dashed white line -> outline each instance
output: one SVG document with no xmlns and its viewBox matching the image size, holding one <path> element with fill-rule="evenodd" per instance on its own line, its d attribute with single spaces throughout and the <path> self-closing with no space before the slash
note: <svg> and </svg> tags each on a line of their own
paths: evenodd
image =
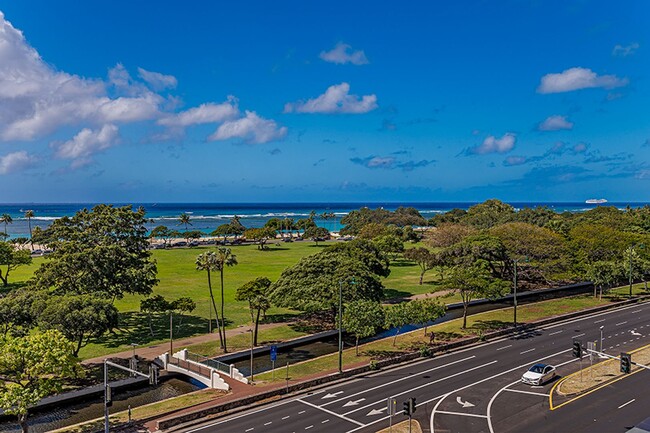
<svg viewBox="0 0 650 433">
<path fill-rule="evenodd" d="M 254 428 L 250 428 L 246 430 L 244 431 L 247 432 L 254 430 Z"/>
<path fill-rule="evenodd" d="M 305 430 L 306 430 L 310 429 L 314 427 L 315 426 L 311 425 L 306 427 L 305 426 Z"/>
<path fill-rule="evenodd" d="M 534 348 L 521 352 L 519 353 L 522 354 L 523 354 L 531 352 L 536 350 L 536 348 Z"/>
<path fill-rule="evenodd" d="M 577 338 L 585 335 L 585 333 L 583 333 L 579 334 L 571 337 L 573 338 Z"/>
<path fill-rule="evenodd" d="M 266 426 L 272 424 L 272 420 L 271 422 L 268 422 L 263 425 Z"/>
<path fill-rule="evenodd" d="M 631 400 L 625 403 L 618 407 L 618 409 L 620 409 L 628 405 L 629 404 L 633 403 L 636 400 L 634 399 Z"/>
<path fill-rule="evenodd" d="M 616 323 L 615 326 L 619 326 L 625 324 L 629 323 L 627 322 L 629 321 L 623 321 L 625 322 Z"/>
<path fill-rule="evenodd" d="M 637 310 L 630 312 L 633 314 L 638 313 L 642 311 L 641 309 Z"/>
<path fill-rule="evenodd" d="M 606 319 L 602 319 L 600 320 L 592 322 L 595 323 L 593 324 L 600 323 L 606 321 Z"/>
<path fill-rule="evenodd" d="M 290 418 L 290 416 L 286 416 L 281 418 L 282 420 L 286 420 L 286 419 Z"/>
<path fill-rule="evenodd" d="M 298 414 L 302 414 L 306 412 L 306 411 L 303 410 L 303 411 L 298 412 Z"/>
<path fill-rule="evenodd" d="M 323 421 L 322 420 L 321 424 L 324 424 L 330 421 L 331 420 L 327 419 Z"/>
<path fill-rule="evenodd" d="M 502 347 L 495 349 L 498 351 L 506 349 L 512 347 L 512 345 L 513 344 Z"/>
<path fill-rule="evenodd" d="M 559 330 L 561 331 L 557 331 L 552 333 L 547 334 L 550 336 L 558 334 L 564 332 L 564 330 Z"/>
</svg>

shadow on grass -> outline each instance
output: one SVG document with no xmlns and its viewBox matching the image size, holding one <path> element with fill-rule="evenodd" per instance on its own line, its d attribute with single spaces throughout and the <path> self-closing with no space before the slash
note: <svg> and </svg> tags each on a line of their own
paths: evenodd
<svg viewBox="0 0 650 433">
<path fill-rule="evenodd" d="M 330 245 L 320 244 L 312 244 L 314 245 L 309 245 L 310 248 L 324 248 L 329 246 Z"/>
<path fill-rule="evenodd" d="M 119 328 L 110 333 L 96 339 L 92 342 L 111 348 L 136 343 L 140 345 L 146 345 L 154 341 L 164 339 L 169 337 L 169 315 L 152 315 L 151 329 L 153 330 L 153 337 L 149 325 L 149 315 L 138 312 L 125 312 L 120 314 L 119 319 Z M 204 318 L 198 316 L 188 315 L 174 315 L 173 328 L 173 333 L 174 339 L 184 338 L 206 333 L 208 330 L 208 321 Z M 213 329 L 216 329 L 216 322 L 213 320 Z M 226 326 L 232 323 L 226 319 Z"/>
<path fill-rule="evenodd" d="M 383 292 L 383 299 L 385 303 L 394 304 L 403 302 L 412 295 L 412 293 L 390 288 L 385 288 Z"/>
<path fill-rule="evenodd" d="M 510 327 L 512 326 L 512 322 L 508 321 L 496 320 L 478 320 L 471 326 L 468 329 L 480 332 L 486 332 L 495 331 Z"/>
<path fill-rule="evenodd" d="M 374 350 L 360 351 L 360 354 L 371 357 L 374 360 L 380 360 L 392 358 L 403 354 L 408 353 L 407 351 L 399 350 L 399 348 L 395 346 L 395 350 Z"/>
<path fill-rule="evenodd" d="M 309 314 L 305 314 L 297 317 L 294 322 L 289 324 L 290 328 L 295 331 L 310 334 L 321 332 L 333 329 L 335 328 L 335 314 L 329 310 L 324 312 L 320 312 Z"/>
<path fill-rule="evenodd" d="M 395 260 L 390 262 L 390 266 L 395 267 L 414 267 L 418 265 L 411 261 L 400 259 Z"/>
</svg>

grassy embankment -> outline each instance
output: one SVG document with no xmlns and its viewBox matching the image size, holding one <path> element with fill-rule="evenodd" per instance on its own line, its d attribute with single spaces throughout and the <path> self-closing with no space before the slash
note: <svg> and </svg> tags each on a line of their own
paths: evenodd
<svg viewBox="0 0 650 433">
<path fill-rule="evenodd" d="M 174 333 L 176 339 L 207 333 L 210 301 L 208 295 L 206 271 L 195 270 L 195 258 L 203 252 L 213 250 L 214 246 L 153 251 L 153 257 L 157 262 L 159 283 L 154 289 L 154 294 L 160 294 L 169 299 L 187 296 L 196 301 L 197 307 L 193 313 L 176 320 L 177 326 Z M 247 303 L 234 301 L 236 289 L 245 282 L 264 275 L 272 280 L 276 280 L 284 269 L 298 262 L 301 258 L 318 252 L 323 248 L 306 241 L 269 246 L 269 250 L 261 251 L 255 246 L 235 246 L 231 248 L 240 263 L 225 270 L 224 276 L 227 329 L 250 325 L 250 317 Z M 120 311 L 120 329 L 113 334 L 109 334 L 82 348 L 80 355 L 82 359 L 91 358 L 130 349 L 130 343 L 134 342 L 144 346 L 167 341 L 169 321 L 167 317 L 154 317 L 154 337 L 150 334 L 147 317 L 139 312 L 140 296 L 127 295 L 115 304 Z M 430 270 L 425 276 L 425 284 L 418 285 L 420 268 L 416 265 L 401 260 L 391 265 L 391 275 L 384 280 L 387 298 L 396 298 L 431 292 L 436 289 L 437 274 Z M 288 324 L 259 332 L 260 343 L 294 338 L 304 334 L 309 330 Z M 19 286 L 31 277 L 44 258 L 39 257 L 29 266 L 20 267 L 9 276 L 13 286 Z M 297 312 L 280 308 L 271 308 L 267 314 L 267 323 L 286 321 L 296 316 Z M 249 344 L 247 335 L 237 335 L 230 339 L 231 348 L 245 347 Z M 216 343 L 208 343 L 191 349 L 206 355 L 216 354 Z M 212 274 L 213 291 L 218 305 L 220 289 L 219 274 Z M 455 302 L 457 297 L 445 298 L 445 302 Z"/>
</svg>

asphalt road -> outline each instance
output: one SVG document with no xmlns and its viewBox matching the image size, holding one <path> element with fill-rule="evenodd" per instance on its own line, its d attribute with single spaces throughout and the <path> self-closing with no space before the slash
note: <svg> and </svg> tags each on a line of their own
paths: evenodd
<svg viewBox="0 0 650 433">
<path fill-rule="evenodd" d="M 387 371 L 361 377 L 313 393 L 267 405 L 232 416 L 183 430 L 185 432 L 218 433 L 375 432 L 388 426 L 387 399 L 394 398 L 397 403 L 397 415 L 392 418 L 394 423 L 407 419 L 402 414 L 402 402 L 413 396 L 418 401 L 415 418 L 419 420 L 425 432 L 438 433 L 456 432 L 461 433 L 486 432 L 492 433 L 519 432 L 620 432 L 650 416 L 650 400 L 641 394 L 645 389 L 638 384 L 650 376 L 648 372 L 634 374 L 610 386 L 553 411 L 549 410 L 548 396 L 552 383 L 537 388 L 522 384 L 518 381 L 529 366 L 539 361 L 556 365 L 560 376 L 567 375 L 579 369 L 578 360 L 571 356 L 572 341 L 577 338 L 585 345 L 587 341 L 599 341 L 601 325 L 605 352 L 615 355 L 650 343 L 650 302 L 601 313 L 548 326 L 544 328 Z"/>
</svg>

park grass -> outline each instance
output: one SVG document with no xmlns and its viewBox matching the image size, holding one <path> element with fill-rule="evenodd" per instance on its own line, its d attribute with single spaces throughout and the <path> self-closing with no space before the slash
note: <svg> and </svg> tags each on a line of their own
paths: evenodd
<svg viewBox="0 0 650 433">
<path fill-rule="evenodd" d="M 354 347 L 344 350 L 343 357 L 344 368 L 350 368 L 359 365 L 366 365 L 374 360 L 380 360 L 416 350 L 429 344 L 430 337 L 424 335 L 424 329 L 418 329 L 398 336 L 393 346 L 393 337 L 384 338 L 360 346 L 360 355 L 356 356 Z M 512 326 L 513 311 L 511 307 L 468 316 L 466 329 L 461 328 L 462 318 L 456 319 L 429 327 L 428 332 L 435 332 L 435 342 L 450 341 L 473 336 L 481 336 L 488 332 Z M 619 292 L 625 292 L 626 288 L 620 288 L 604 296 L 602 300 L 586 295 L 551 300 L 519 306 L 517 310 L 519 324 L 521 324 L 608 304 L 621 299 Z M 324 372 L 335 372 L 338 364 L 338 354 L 334 353 L 289 366 L 289 376 L 293 381 Z M 271 381 L 271 373 L 263 373 L 255 376 L 255 380 L 259 383 L 266 383 Z M 284 375 L 278 379 L 276 375 L 276 381 L 285 380 Z M 643 286 L 639 285 L 635 290 L 641 290 Z"/>
<path fill-rule="evenodd" d="M 289 324 L 267 329 L 260 329 L 258 335 L 258 346 L 263 346 L 307 335 L 304 331 L 297 330 Z M 221 353 L 217 333 L 213 341 L 192 345 L 185 347 L 191 352 L 206 356 L 214 356 Z M 251 338 L 247 327 L 243 333 L 228 338 L 227 341 L 229 351 L 234 352 L 250 348 L 251 342 Z"/>
</svg>

